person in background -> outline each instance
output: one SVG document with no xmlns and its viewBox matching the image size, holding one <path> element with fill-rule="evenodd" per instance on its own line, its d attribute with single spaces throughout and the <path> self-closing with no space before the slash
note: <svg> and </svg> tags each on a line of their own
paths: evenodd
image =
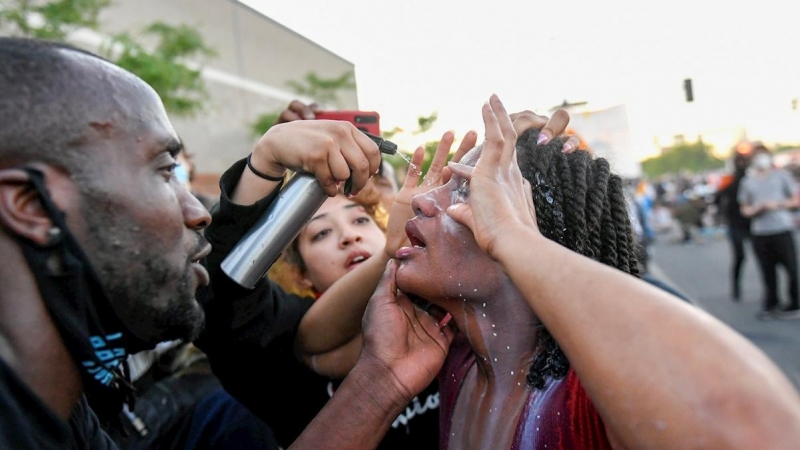
<svg viewBox="0 0 800 450">
<path fill-rule="evenodd" d="M 736 151 L 733 158 L 733 172 L 727 185 L 718 192 L 715 201 L 721 216 L 727 225 L 728 236 L 731 246 L 733 257 L 731 268 L 731 294 L 734 301 L 739 301 L 741 294 L 740 278 L 746 255 L 745 248 L 745 242 L 750 239 L 750 218 L 743 216 L 741 210 L 741 206 L 739 202 L 739 194 L 741 183 L 745 176 L 749 162 L 749 155 Z"/>
<path fill-rule="evenodd" d="M 800 319 L 800 292 L 797 257 L 793 233 L 795 228 L 791 210 L 798 207 L 798 199 L 797 186 L 789 173 L 784 170 L 774 167 L 771 153 L 761 142 L 754 142 L 753 146 L 751 169 L 741 182 L 738 198 L 740 203 L 742 216 L 751 219 L 751 231 L 754 251 L 757 257 L 761 271 L 764 288 L 763 309 L 757 314 L 760 319 L 778 318 L 783 319 Z M 779 265 L 784 266 L 788 279 L 788 305 L 780 308 L 777 280 L 777 269 Z"/>
</svg>

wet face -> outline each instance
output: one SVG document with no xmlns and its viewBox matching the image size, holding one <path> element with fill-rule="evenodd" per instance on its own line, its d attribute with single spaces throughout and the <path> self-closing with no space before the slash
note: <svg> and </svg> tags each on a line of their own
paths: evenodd
<svg viewBox="0 0 800 450">
<path fill-rule="evenodd" d="M 384 250 L 386 240 L 385 235 L 374 220 L 363 207 L 341 195 L 327 199 L 298 237 L 298 250 L 306 266 L 305 280 L 318 292 L 324 292 L 336 281 L 372 256 Z"/>
<path fill-rule="evenodd" d="M 406 230 L 412 246 L 398 250 L 397 258 L 400 263 L 396 278 L 398 287 L 403 292 L 423 298 L 451 312 L 460 303 L 472 301 L 484 301 L 488 292 L 496 292 L 506 278 L 499 266 L 480 249 L 469 229 L 450 218 L 446 213 L 446 208 L 455 203 L 469 201 L 469 183 L 455 174 L 446 184 L 428 192 L 414 197 L 412 203 L 416 216 L 407 223 Z M 478 149 L 473 149 L 462 159 L 462 163 L 473 167 L 481 153 Z"/>
<path fill-rule="evenodd" d="M 93 167 L 72 177 L 77 186 L 78 198 L 72 211 L 66 210 L 69 226 L 83 247 L 107 290 L 114 310 L 126 325 L 140 338 L 153 343 L 174 339 L 192 339 L 196 337 L 204 321 L 203 310 L 194 298 L 197 287 L 208 282 L 208 275 L 197 262 L 211 248 L 198 232 L 211 221 L 208 212 L 174 176 L 175 157 L 180 149 L 180 143 L 155 92 L 143 82 L 105 63 L 108 78 L 113 77 L 116 89 L 115 98 L 124 104 L 115 115 L 104 122 L 88 124 L 87 151 L 92 153 Z"/>
</svg>

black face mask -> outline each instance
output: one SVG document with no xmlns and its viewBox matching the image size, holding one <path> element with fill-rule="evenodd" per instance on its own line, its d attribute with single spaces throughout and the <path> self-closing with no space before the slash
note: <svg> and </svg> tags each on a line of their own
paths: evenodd
<svg viewBox="0 0 800 450">
<path fill-rule="evenodd" d="M 112 308 L 107 294 L 85 254 L 66 225 L 63 214 L 52 201 L 45 187 L 43 172 L 25 166 L 24 171 L 29 175 L 31 184 L 38 193 L 43 208 L 53 222 L 50 241 L 42 246 L 21 237 L 15 238 L 22 248 L 29 267 L 34 275 L 42 298 L 67 348 L 81 373 L 84 389 L 90 397 L 102 399 L 103 407 L 116 413 L 123 403 L 132 404 L 135 391 L 122 367 L 129 353 L 151 348 L 151 345 L 139 339 L 121 322 Z"/>
</svg>

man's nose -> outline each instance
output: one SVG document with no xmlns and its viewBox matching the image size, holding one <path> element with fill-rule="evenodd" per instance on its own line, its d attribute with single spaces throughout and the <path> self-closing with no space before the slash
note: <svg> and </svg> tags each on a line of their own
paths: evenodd
<svg viewBox="0 0 800 450">
<path fill-rule="evenodd" d="M 209 212 L 196 197 L 185 188 L 181 188 L 181 192 L 180 192 L 184 222 L 187 227 L 196 231 L 199 231 L 207 227 L 212 221 L 211 216 Z"/>
</svg>

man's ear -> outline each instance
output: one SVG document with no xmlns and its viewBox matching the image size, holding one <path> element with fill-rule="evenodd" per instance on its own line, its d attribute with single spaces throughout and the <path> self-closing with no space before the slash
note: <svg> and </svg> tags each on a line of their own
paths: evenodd
<svg viewBox="0 0 800 450">
<path fill-rule="evenodd" d="M 52 221 L 42 207 L 37 190 L 31 184 L 27 173 L 18 169 L 5 169 L 0 171 L 0 226 L 9 232 L 23 237 L 39 245 L 46 245 L 50 239 L 49 231 L 53 226 Z"/>
</svg>

